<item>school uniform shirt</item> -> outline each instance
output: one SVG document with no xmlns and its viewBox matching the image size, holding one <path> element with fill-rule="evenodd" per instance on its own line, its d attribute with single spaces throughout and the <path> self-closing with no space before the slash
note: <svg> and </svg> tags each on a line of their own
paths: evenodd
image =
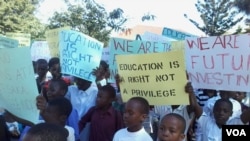
<svg viewBox="0 0 250 141">
<path fill-rule="evenodd" d="M 181 105 L 175 109 L 173 109 L 171 105 L 166 105 L 158 106 L 160 105 L 155 105 L 154 107 L 154 111 L 156 115 L 157 113 L 160 117 L 160 121 L 164 115 L 171 113 L 175 113 L 180 115 L 185 119 L 186 123 L 185 135 L 186 134 L 187 134 L 188 129 L 192 120 L 194 117 L 194 113 L 190 113 L 192 114 L 190 116 L 187 110 L 187 105 Z M 184 140 L 186 140 L 185 138 Z"/>
<path fill-rule="evenodd" d="M 219 128 L 216 123 L 214 118 L 210 116 L 203 112 L 202 116 L 198 119 L 198 124 L 200 125 L 201 131 L 200 137 L 196 138 L 196 141 L 221 141 L 222 139 L 222 128 Z M 244 124 L 241 120 L 239 116 L 231 119 L 226 122 L 226 125 L 244 125 Z"/>
<path fill-rule="evenodd" d="M 113 141 L 153 141 L 153 140 L 150 135 L 146 132 L 144 128 L 142 127 L 139 131 L 133 132 L 129 132 L 127 129 L 127 128 L 120 129 L 120 130 L 116 132 L 114 136 Z"/>
<path fill-rule="evenodd" d="M 71 113 L 68 118 L 66 122 L 66 126 L 67 124 L 68 126 L 73 128 L 74 130 L 74 135 L 76 140 L 80 139 L 79 138 L 79 133 L 80 135 L 79 131 L 78 122 L 79 117 L 78 116 L 78 111 L 77 113 L 76 109 L 73 108 Z"/>
<path fill-rule="evenodd" d="M 205 104 L 209 98 L 207 94 L 204 94 L 202 88 L 201 90 L 199 89 L 194 91 L 195 93 L 195 94 L 198 104 L 202 107 L 204 107 Z"/>
<path fill-rule="evenodd" d="M 208 115 L 213 116 L 213 108 L 215 103 L 218 99 L 222 99 L 221 98 L 218 94 L 218 96 L 210 98 L 207 102 L 203 108 L 203 111 Z M 233 113 L 231 117 L 229 119 L 240 116 L 242 112 L 241 111 L 241 106 L 239 102 L 231 98 L 228 99 L 231 101 L 231 102 L 233 106 Z"/>
<path fill-rule="evenodd" d="M 95 107 L 93 107 L 85 114 L 79 122 L 79 127 L 81 131 L 84 127 L 85 127 L 86 123 L 90 122 L 90 133 L 89 140 L 92 141 L 110 141 L 112 140 L 115 133 L 117 131 L 122 128 L 124 128 L 124 126 L 121 113 L 113 108 L 111 105 L 110 108 L 106 111 L 101 110 Z"/>
<path fill-rule="evenodd" d="M 85 91 L 79 90 L 77 86 L 76 85 L 72 85 L 68 87 L 68 91 L 66 95 L 64 96 L 70 100 L 72 105 L 74 109 L 76 109 L 79 115 L 78 118 L 79 116 L 78 122 L 80 119 L 80 118 L 84 116 L 91 107 L 95 106 L 95 103 L 97 95 L 98 90 L 97 87 L 91 87 L 91 86 Z"/>
</svg>

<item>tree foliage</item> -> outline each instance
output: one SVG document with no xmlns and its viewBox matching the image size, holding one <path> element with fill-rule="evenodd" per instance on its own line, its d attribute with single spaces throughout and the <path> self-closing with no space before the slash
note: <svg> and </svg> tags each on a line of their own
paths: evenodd
<svg viewBox="0 0 250 141">
<path fill-rule="evenodd" d="M 234 1 L 228 0 L 204 0 L 204 3 L 199 0 L 198 0 L 196 4 L 195 5 L 197 9 L 200 14 L 200 18 L 202 19 L 203 23 L 203 25 L 201 25 L 197 22 L 191 19 L 185 14 L 183 15 L 199 29 L 207 35 L 210 36 L 219 36 L 225 33 L 226 32 L 243 19 L 243 17 L 238 15 L 240 12 L 236 9 L 233 8 L 234 4 Z"/>
<path fill-rule="evenodd" d="M 123 10 L 119 8 L 113 10 L 112 12 L 108 13 L 107 12 L 104 7 L 98 4 L 93 0 L 83 0 L 83 3 L 79 4 L 71 4 L 71 3 L 67 1 L 68 3 L 68 10 L 65 12 L 57 13 L 59 12 L 54 13 L 54 14 L 49 20 L 49 28 L 51 29 L 65 26 L 69 26 L 73 29 L 88 35 L 103 42 L 104 42 L 106 46 L 109 40 L 109 34 L 110 36 L 112 30 L 119 31 L 123 31 L 126 29 L 121 26 L 128 20 L 123 16 Z"/>
<path fill-rule="evenodd" d="M 250 0 L 235 0 L 235 6 L 242 12 L 246 13 L 248 16 L 250 13 Z"/>
<path fill-rule="evenodd" d="M 156 16 L 150 13 L 146 13 L 148 14 L 144 14 L 141 19 L 142 22 L 146 21 L 155 20 Z"/>
<path fill-rule="evenodd" d="M 35 17 L 34 13 L 39 3 L 39 0 L 0 0 L 0 19 L 1 17 L 0 24 L 0 34 L 4 34 L 7 32 L 15 32 L 26 33 L 30 33 L 32 39 L 36 38 L 40 38 L 44 36 L 44 30 L 45 28 L 43 24 L 41 24 L 39 20 Z"/>
</svg>

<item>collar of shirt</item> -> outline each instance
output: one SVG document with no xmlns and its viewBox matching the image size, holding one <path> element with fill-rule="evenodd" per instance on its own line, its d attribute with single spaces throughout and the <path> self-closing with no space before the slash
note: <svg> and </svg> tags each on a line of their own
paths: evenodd
<svg viewBox="0 0 250 141">
<path fill-rule="evenodd" d="M 112 115 L 113 113 L 113 109 L 111 105 L 108 109 L 109 110 L 106 110 L 104 111 L 98 108 L 95 109 L 102 114 L 107 114 Z"/>
</svg>

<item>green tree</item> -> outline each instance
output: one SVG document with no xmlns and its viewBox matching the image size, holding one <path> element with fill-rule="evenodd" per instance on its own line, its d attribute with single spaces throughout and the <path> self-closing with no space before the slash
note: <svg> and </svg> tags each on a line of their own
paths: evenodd
<svg viewBox="0 0 250 141">
<path fill-rule="evenodd" d="M 245 24 L 247 27 L 243 30 L 245 30 L 244 33 L 249 33 L 250 31 L 250 16 L 249 18 L 250 14 L 250 0 L 235 0 L 235 7 L 239 9 L 240 11 L 244 13 L 248 16 L 245 20 Z"/>
<path fill-rule="evenodd" d="M 73 29 L 88 35 L 105 43 L 106 46 L 108 42 L 112 31 L 112 30 L 119 31 L 125 31 L 126 29 L 122 26 L 127 20 L 123 15 L 123 10 L 119 8 L 113 10 L 112 12 L 108 13 L 107 12 L 104 7 L 98 4 L 93 0 L 82 0 L 84 1 L 80 4 L 71 4 L 70 2 L 66 1 L 68 4 L 68 10 L 65 12 L 57 13 L 59 12 L 54 13 L 54 14 L 49 20 L 49 28 L 52 29 L 65 26 L 69 26 Z"/>
<path fill-rule="evenodd" d="M 204 0 L 204 3 L 199 0 L 198 0 L 196 4 L 195 5 L 197 9 L 200 14 L 200 18 L 202 19 L 203 23 L 203 25 L 201 25 L 197 22 L 191 19 L 185 14 L 183 15 L 199 29 L 207 35 L 210 36 L 219 36 L 225 33 L 226 32 L 243 19 L 243 17 L 238 15 L 240 12 L 235 8 L 233 8 L 234 4 L 234 1 L 230 0 Z"/>
<path fill-rule="evenodd" d="M 250 0 L 235 0 L 235 6 L 241 11 L 247 14 L 248 15 L 250 15 Z"/>
<path fill-rule="evenodd" d="M 40 23 L 40 21 L 34 16 L 36 8 L 39 6 L 39 0 L 0 0 L 0 19 L 1 17 L 0 24 L 0 34 L 4 34 L 3 35 L 7 32 L 15 32 L 26 33 L 30 33 L 32 39 L 36 38 L 40 38 L 44 37 L 44 29 L 45 29 L 44 25 Z"/>
</svg>

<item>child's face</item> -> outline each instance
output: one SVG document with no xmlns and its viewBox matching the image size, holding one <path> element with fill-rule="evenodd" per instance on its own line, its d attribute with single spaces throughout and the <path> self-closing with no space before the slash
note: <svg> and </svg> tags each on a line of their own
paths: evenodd
<svg viewBox="0 0 250 141">
<path fill-rule="evenodd" d="M 45 122 L 50 123 L 56 124 L 60 125 L 60 116 L 57 111 L 56 107 L 48 105 L 47 106 L 45 110 L 42 115 L 43 118 Z"/>
<path fill-rule="evenodd" d="M 160 124 L 159 126 L 158 133 L 158 137 L 159 141 L 182 141 L 185 137 L 186 136 L 182 133 L 181 129 L 182 131 L 183 126 L 181 122 L 176 117 L 172 116 L 166 116 L 166 117 L 162 119 Z"/>
<path fill-rule="evenodd" d="M 91 82 L 88 81 L 83 79 L 79 78 L 76 77 L 75 80 L 77 86 L 79 90 L 83 90 L 84 91 L 88 89 L 90 87 L 91 83 Z"/>
<path fill-rule="evenodd" d="M 236 95 L 235 93 L 234 99 L 240 102 L 242 102 L 242 100 L 246 97 L 246 93 L 244 92 L 236 92 Z"/>
<path fill-rule="evenodd" d="M 137 130 L 141 129 L 143 121 L 146 119 L 147 115 L 142 113 L 141 114 L 141 109 L 142 109 L 140 104 L 135 101 L 131 100 L 130 100 L 126 103 L 125 108 L 125 110 L 123 116 L 124 122 L 126 126 L 127 126 L 129 130 L 133 131 L 137 131 Z"/>
<path fill-rule="evenodd" d="M 99 108 L 106 107 L 112 104 L 112 97 L 111 99 L 108 93 L 108 92 L 101 90 L 100 90 L 97 95 L 96 102 L 96 106 Z"/>
<path fill-rule="evenodd" d="M 215 90 L 207 89 L 206 88 L 205 92 L 209 98 L 210 98 L 216 95 L 216 91 Z"/>
<path fill-rule="evenodd" d="M 222 102 L 218 103 L 218 104 L 214 106 L 213 112 L 214 116 L 215 119 L 217 124 L 220 125 L 224 125 L 229 118 L 232 114 L 232 109 L 231 109 L 229 104 L 225 102 Z"/>
<path fill-rule="evenodd" d="M 54 64 L 49 70 L 53 77 L 54 78 L 60 78 L 61 76 L 61 71 L 60 64 Z"/>
<path fill-rule="evenodd" d="M 44 77 L 46 74 L 48 70 L 48 66 L 45 64 L 37 64 L 36 69 L 37 74 L 41 77 Z"/>
<path fill-rule="evenodd" d="M 66 92 L 61 89 L 59 88 L 61 88 L 58 83 L 53 83 L 52 81 L 49 85 L 47 93 L 48 100 L 51 100 L 58 97 L 63 96 L 64 96 Z"/>
</svg>

